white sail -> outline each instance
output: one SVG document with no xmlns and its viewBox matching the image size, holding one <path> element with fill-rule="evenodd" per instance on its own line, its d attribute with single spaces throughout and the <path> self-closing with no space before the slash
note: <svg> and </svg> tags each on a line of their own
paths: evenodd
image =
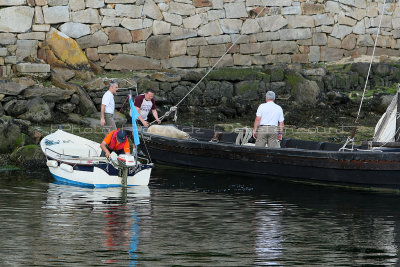
<svg viewBox="0 0 400 267">
<path fill-rule="evenodd" d="M 386 111 L 382 116 L 378 122 L 375 128 L 375 132 L 374 134 L 373 141 L 378 142 L 394 142 L 395 140 L 396 131 L 397 107 L 398 91 L 397 93 L 393 98 L 391 103 L 388 107 Z"/>
</svg>

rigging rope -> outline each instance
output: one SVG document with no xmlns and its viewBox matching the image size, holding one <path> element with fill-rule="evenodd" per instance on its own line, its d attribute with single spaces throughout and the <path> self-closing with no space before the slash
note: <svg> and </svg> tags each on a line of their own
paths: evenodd
<svg viewBox="0 0 400 267">
<path fill-rule="evenodd" d="M 158 119 L 161 121 L 166 117 L 167 117 L 173 112 L 175 112 L 174 119 L 175 122 L 177 119 L 177 109 L 178 107 L 186 98 L 208 75 L 220 62 L 223 58 L 237 43 L 243 35 L 243 32 L 245 28 L 242 28 L 242 32 L 238 37 L 225 52 L 217 61 L 207 72 L 193 87 L 176 105 L 171 107 L 169 111 L 168 111 L 162 116 Z M 268 2 L 267 2 L 263 8 L 257 15 L 254 19 L 256 19 L 263 13 L 267 6 Z M 157 121 L 154 121 L 149 124 L 149 126 L 155 123 Z"/>
<path fill-rule="evenodd" d="M 341 151 L 345 150 L 349 142 L 352 142 L 352 146 L 351 150 L 353 150 L 354 146 L 354 137 L 356 133 L 359 122 L 359 119 L 364 99 L 370 73 L 373 61 L 376 48 L 382 22 L 383 17 L 385 10 L 385 8 L 386 0 L 383 0 L 383 2 L 381 14 L 379 24 L 377 30 L 376 36 L 372 53 L 371 60 L 369 65 L 368 72 L 366 78 L 364 87 L 360 104 L 355 122 L 354 127 L 352 131 L 351 136 L 347 137 L 347 139 L 344 145 L 338 150 Z"/>
</svg>

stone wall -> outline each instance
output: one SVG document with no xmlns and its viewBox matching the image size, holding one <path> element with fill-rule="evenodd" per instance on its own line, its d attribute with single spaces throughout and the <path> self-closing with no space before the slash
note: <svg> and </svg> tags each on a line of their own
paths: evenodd
<svg viewBox="0 0 400 267">
<path fill-rule="evenodd" d="M 293 0 L 108 0 L 0 0 L 0 74 L 5 77 L 15 71 L 25 71 L 17 64 L 28 58 L 38 58 L 38 49 L 42 46 L 48 32 L 52 27 L 75 39 L 90 60 L 109 70 L 131 70 L 181 68 L 202 68 L 212 66 L 232 43 L 241 36 L 237 43 L 220 62 L 220 66 L 240 66 L 263 65 L 274 63 L 309 63 L 335 61 L 344 57 L 371 54 L 383 1 L 349 0 L 313 1 Z M 400 5 L 389 0 L 385 8 L 380 37 L 377 44 L 377 54 L 397 56 L 400 45 Z M 255 18 L 261 11 L 266 2 L 267 7 L 259 17 Z"/>
</svg>

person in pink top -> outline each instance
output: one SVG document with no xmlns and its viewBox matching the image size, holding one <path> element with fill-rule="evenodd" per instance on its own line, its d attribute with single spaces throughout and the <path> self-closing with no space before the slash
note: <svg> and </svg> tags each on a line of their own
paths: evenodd
<svg viewBox="0 0 400 267">
<path fill-rule="evenodd" d="M 159 125 L 161 122 L 159 119 L 154 98 L 154 91 L 151 89 L 147 89 L 145 93 L 139 95 L 135 98 L 134 105 L 137 110 L 139 114 L 139 118 L 138 118 L 141 124 L 145 127 L 149 127 L 149 123 L 147 121 L 149 112 L 151 110 L 154 117 L 156 121 L 157 121 Z"/>
</svg>

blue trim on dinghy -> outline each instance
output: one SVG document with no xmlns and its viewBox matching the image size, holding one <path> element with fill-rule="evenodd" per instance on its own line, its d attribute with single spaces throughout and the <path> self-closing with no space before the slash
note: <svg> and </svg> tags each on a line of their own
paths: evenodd
<svg viewBox="0 0 400 267">
<path fill-rule="evenodd" d="M 52 174 L 52 175 L 57 182 L 65 184 L 88 188 L 101 188 L 116 187 L 120 187 L 123 185 L 113 184 L 93 184 L 78 182 L 74 181 Z M 130 186 L 136 186 L 134 185 L 127 185 Z"/>
</svg>

